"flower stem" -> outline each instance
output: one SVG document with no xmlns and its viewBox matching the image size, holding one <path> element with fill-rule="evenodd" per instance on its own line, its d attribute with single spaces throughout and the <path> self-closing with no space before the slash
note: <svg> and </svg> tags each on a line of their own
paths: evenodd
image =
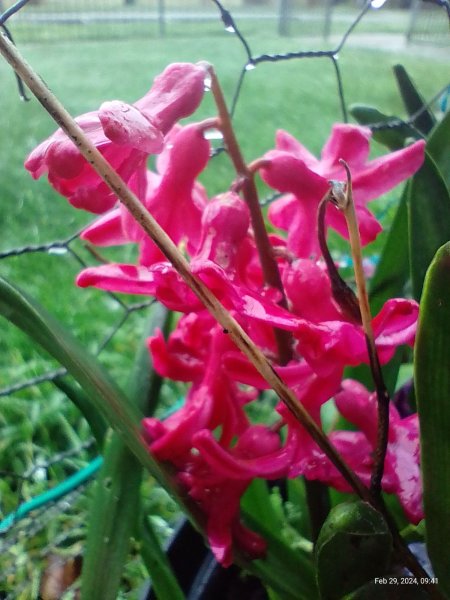
<svg viewBox="0 0 450 600">
<path fill-rule="evenodd" d="M 287 301 L 278 266 L 267 232 L 254 179 L 255 172 L 265 164 L 265 160 L 261 159 L 247 165 L 243 157 L 235 134 L 230 116 L 219 81 L 213 68 L 211 66 L 211 88 L 217 107 L 224 141 L 238 177 L 238 186 L 242 193 L 249 209 L 257 248 L 264 276 L 265 282 L 279 290 L 282 295 L 280 305 L 287 309 Z M 313 538 L 315 540 L 330 510 L 329 490 L 325 485 L 319 482 L 313 482 L 304 480 Z M 279 361 L 281 365 L 286 364 L 293 358 L 293 338 L 289 332 L 274 328 L 274 332 L 277 344 Z"/>
<path fill-rule="evenodd" d="M 220 123 L 220 129 L 223 135 L 225 145 L 238 177 L 240 189 L 249 209 L 256 244 L 265 282 L 280 291 L 281 295 L 280 305 L 287 309 L 287 302 L 277 263 L 270 243 L 261 209 L 259 202 L 258 194 L 254 180 L 254 173 L 248 167 L 242 155 L 232 124 L 223 93 L 214 69 L 210 66 L 211 90 L 217 107 Z M 288 332 L 275 328 L 274 331 L 277 343 L 279 363 L 283 365 L 288 363 L 292 358 L 292 335 Z"/>
<path fill-rule="evenodd" d="M 384 464 L 387 451 L 389 427 L 389 394 L 385 385 L 377 352 L 372 325 L 372 318 L 363 268 L 360 236 L 352 192 L 352 183 L 350 170 L 346 162 L 341 160 L 347 175 L 347 183 L 345 191 L 340 183 L 334 183 L 331 192 L 331 199 L 344 214 L 348 228 L 359 304 L 362 324 L 364 329 L 371 371 L 375 386 L 377 396 L 378 412 L 378 422 L 377 445 L 374 455 L 374 462 L 371 477 L 371 493 L 374 498 L 380 498 L 382 490 L 381 486 L 384 469 Z"/>
<path fill-rule="evenodd" d="M 330 201 L 330 191 L 328 191 L 319 204 L 318 213 L 318 236 L 319 244 L 327 269 L 331 284 L 331 289 L 333 297 L 345 315 L 351 320 L 357 323 L 361 324 L 361 314 L 357 297 L 353 291 L 342 278 L 329 251 L 326 239 L 325 216 L 327 206 Z"/>
</svg>

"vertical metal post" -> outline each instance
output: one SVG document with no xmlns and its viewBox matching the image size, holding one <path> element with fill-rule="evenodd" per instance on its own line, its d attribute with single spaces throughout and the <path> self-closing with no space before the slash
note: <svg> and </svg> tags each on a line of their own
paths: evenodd
<svg viewBox="0 0 450 600">
<path fill-rule="evenodd" d="M 323 39 L 328 41 L 331 32 L 332 18 L 332 14 L 333 10 L 334 0 L 326 0 L 325 7 L 324 25 L 323 32 Z"/>
<path fill-rule="evenodd" d="M 409 44 L 413 36 L 418 17 L 420 12 L 421 6 L 421 0 L 414 0 L 411 6 L 410 11 L 410 20 L 408 28 L 406 34 L 406 39 Z"/>
<path fill-rule="evenodd" d="M 325 4 L 325 20 L 323 26 L 323 39 L 327 41 L 330 36 L 331 30 L 331 25 L 333 14 L 334 0 L 327 0 Z"/>
<path fill-rule="evenodd" d="M 289 22 L 290 4 L 290 0 L 280 0 L 279 5 L 278 33 L 281 36 L 285 36 L 289 35 Z"/>
<path fill-rule="evenodd" d="M 159 34 L 160 36 L 164 36 L 166 32 L 166 28 L 165 7 L 165 0 L 158 0 L 158 18 Z"/>
</svg>

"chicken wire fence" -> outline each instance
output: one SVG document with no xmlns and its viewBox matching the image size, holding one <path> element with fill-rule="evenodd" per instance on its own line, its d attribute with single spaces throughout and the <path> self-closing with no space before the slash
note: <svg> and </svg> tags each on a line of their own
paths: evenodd
<svg viewBox="0 0 450 600">
<path fill-rule="evenodd" d="M 10 22 L 18 41 L 33 41 L 73 39 L 113 39 L 142 37 L 149 38 L 178 32 L 179 24 L 188 22 L 198 27 L 213 26 L 218 14 L 212 3 L 207 0 L 105 0 L 93 3 L 88 0 L 31 0 L 25 9 L 18 12 Z M 287 20 L 306 24 L 310 32 L 321 33 L 326 32 L 330 25 L 333 11 L 334 2 L 330 0 L 316 0 L 312 2 L 305 0 L 284 0 L 280 3 L 276 0 L 231 0 L 229 7 L 238 14 L 240 19 L 249 19 L 270 22 L 274 28 L 279 28 L 287 33 Z M 5 9 L 12 3 L 4 0 L 3 4 Z"/>
<path fill-rule="evenodd" d="M 411 6 L 411 11 L 410 22 L 406 33 L 408 41 L 416 43 L 431 43 L 445 46 L 449 44 L 449 40 L 447 23 L 441 19 L 441 12 L 438 6 L 431 4 L 427 4 L 420 0 L 414 0 Z"/>
<path fill-rule="evenodd" d="M 95 445 L 85 424 L 73 425 L 81 420 L 76 410 L 61 408 L 69 404 L 66 372 L 36 354 L 26 375 L 17 378 L 17 371 L 6 381 L 0 381 L 0 420 L 2 432 L 0 449 L 11 456 L 10 466 L 0 472 L 0 557 L 1 564 L 0 599 L 39 598 L 42 570 L 50 568 L 55 555 L 76 561 L 81 552 L 86 530 L 85 517 L 87 513 L 90 485 L 103 460 L 95 454 Z M 286 53 L 254 53 L 248 40 L 241 30 L 240 9 L 228 9 L 218 0 L 212 0 L 217 31 L 224 29 L 234 34 L 229 43 L 241 44 L 244 56 L 235 84 L 230 109 L 234 112 L 243 95 L 243 84 L 249 71 L 262 64 L 313 59 L 328 60 L 333 64 L 337 93 L 343 120 L 348 120 L 344 88 L 338 56 L 349 40 L 358 24 L 366 18 L 372 7 L 369 1 L 353 12 L 351 21 L 338 42 L 329 49 L 303 50 Z M 106 325 L 93 323 L 86 341 L 88 348 L 107 363 L 126 347 L 133 347 L 132 331 L 142 327 L 153 301 L 138 302 L 108 292 L 102 295 L 105 311 L 114 316 L 115 323 Z M 72 274 L 79 268 L 102 260 L 95 250 L 85 245 L 79 238 L 80 230 L 61 240 L 53 240 L 43 244 L 22 246 L 0 252 L 0 265 L 3 273 L 13 274 L 17 261 L 35 259 L 45 262 L 46 268 L 51 269 L 58 265 Z M 5 10 L 0 18 L 0 25 L 14 32 L 22 13 L 29 9 L 37 12 L 51 6 L 56 12 L 71 2 L 25 2 L 0 4 Z M 24 447 L 15 447 L 16 428 L 25 424 L 30 430 L 30 442 Z M 120 2 L 104 3 L 111 10 L 120 6 L 121 10 L 141 10 L 146 3 L 142 0 L 134 2 Z M 432 8 L 448 30 L 449 4 L 438 0 Z M 394 120 L 371 124 L 372 129 L 393 128 L 404 125 L 405 121 Z M 2 347 L 4 363 L 14 362 L 14 349 L 6 345 Z M 52 413 L 51 427 L 42 423 L 42 408 Z M 429 106 L 445 95 L 445 90 L 436 90 L 436 95 L 429 99 Z M 2 338 L 11 335 L 12 327 L 3 329 Z M 15 498 L 14 505 L 5 504 L 4 498 Z M 136 567 L 135 558 L 130 560 L 131 570 Z M 93 301 L 99 302 L 98 295 L 92 292 Z M 411 116 L 409 123 L 413 124 L 418 114 Z M 127 363 L 121 369 L 127 371 Z M 71 597 L 69 591 L 64 597 Z"/>
<path fill-rule="evenodd" d="M 211 0 L 103 0 L 95 2 L 88 0 L 30 0 L 25 7 L 10 19 L 9 24 L 18 42 L 34 42 L 91 39 L 119 39 L 142 38 L 149 39 L 165 35 L 176 35 L 188 22 L 201 33 L 215 28 L 217 13 Z M 226 5 L 240 21 L 250 20 L 254 23 L 264 23 L 266 27 L 283 35 L 302 35 L 306 37 L 319 36 L 326 38 L 332 34 L 341 34 L 351 23 L 354 17 L 354 9 L 364 3 L 360 0 L 231 0 Z M 445 24 L 438 6 L 418 0 L 401 1 L 390 0 L 391 7 L 397 9 L 389 25 L 412 42 L 423 42 L 435 44 L 448 44 Z M 0 0 L 0 10 L 7 10 L 15 3 L 11 0 Z M 372 26 L 378 26 L 375 18 Z"/>
</svg>

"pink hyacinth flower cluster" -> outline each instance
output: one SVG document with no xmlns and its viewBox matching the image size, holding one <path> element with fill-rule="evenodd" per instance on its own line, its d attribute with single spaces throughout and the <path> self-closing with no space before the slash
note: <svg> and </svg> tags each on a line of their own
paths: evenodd
<svg viewBox="0 0 450 600">
<path fill-rule="evenodd" d="M 268 218 L 281 232 L 268 236 L 277 259 L 288 307 L 280 308 L 280 292 L 265 285 L 247 206 L 237 192 L 227 191 L 210 199 L 197 178 L 209 161 L 210 145 L 204 135 L 204 123 L 178 124 L 178 120 L 194 111 L 203 95 L 205 73 L 201 65 L 172 65 L 158 77 L 148 94 L 132 106 L 117 101 L 104 104 L 97 112 L 81 116 L 78 122 L 175 242 L 188 255 L 192 270 L 215 294 L 272 362 L 278 374 L 289 386 L 319 425 L 322 406 L 332 398 L 338 411 L 356 430 L 332 431 L 328 437 L 363 481 L 369 482 L 377 428 L 375 397 L 357 382 L 343 380 L 344 367 L 369 363 L 362 325 L 351 320 L 335 302 L 317 240 L 317 208 L 332 179 L 344 179 L 338 159 L 345 159 L 352 171 L 355 202 L 363 245 L 373 240 L 382 228 L 366 205 L 414 173 L 424 160 L 423 141 L 374 160 L 369 160 L 370 129 L 353 125 L 335 125 L 319 160 L 285 131 L 277 134 L 276 147 L 261 158 L 261 177 L 271 189 L 284 194 L 271 205 Z M 255 477 L 268 480 L 301 476 L 326 483 L 342 491 L 351 491 L 345 480 L 281 402 L 275 408 L 272 425 L 251 423 L 248 408 L 268 386 L 248 360 L 238 350 L 166 259 L 78 154 L 77 150 L 59 130 L 29 156 L 26 165 L 35 178 L 47 172 L 50 183 L 75 206 L 101 215 L 83 232 L 83 237 L 98 246 L 137 244 L 140 257 L 135 264 L 111 263 L 85 269 L 77 277 L 78 286 L 150 296 L 182 315 L 167 340 L 159 330 L 147 341 L 156 371 L 165 377 L 189 384 L 184 406 L 164 421 L 149 417 L 143 421 L 144 436 L 154 457 L 174 465 L 180 483 L 205 514 L 209 544 L 220 563 L 230 565 L 235 546 L 252 558 L 264 556 L 266 542 L 245 527 L 240 518 L 240 498 Z M 397 495 L 407 517 L 416 524 L 422 517 L 417 416 L 402 419 L 392 407 L 389 440 L 382 486 L 385 491 Z M 372 321 L 381 364 L 387 363 L 401 344 L 413 345 L 419 306 L 410 299 L 390 299 Z M 274 328 L 290 332 L 293 342 L 291 362 L 279 365 Z M 342 215 L 332 206 L 327 207 L 326 225 L 347 236 Z M 159 153 L 154 172 L 147 169 L 147 155 Z"/>
</svg>

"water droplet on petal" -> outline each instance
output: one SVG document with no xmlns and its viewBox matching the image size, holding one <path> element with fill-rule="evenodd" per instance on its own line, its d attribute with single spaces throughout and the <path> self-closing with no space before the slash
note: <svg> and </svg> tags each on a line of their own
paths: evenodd
<svg viewBox="0 0 450 600">
<path fill-rule="evenodd" d="M 205 139 L 210 140 L 221 140 L 223 139 L 223 135 L 221 131 L 217 129 L 213 128 L 215 129 L 209 129 L 205 132 L 204 137 Z"/>
<path fill-rule="evenodd" d="M 212 81 L 211 76 L 207 75 L 204 80 L 204 90 L 206 91 L 210 91 L 212 83 Z"/>
</svg>

